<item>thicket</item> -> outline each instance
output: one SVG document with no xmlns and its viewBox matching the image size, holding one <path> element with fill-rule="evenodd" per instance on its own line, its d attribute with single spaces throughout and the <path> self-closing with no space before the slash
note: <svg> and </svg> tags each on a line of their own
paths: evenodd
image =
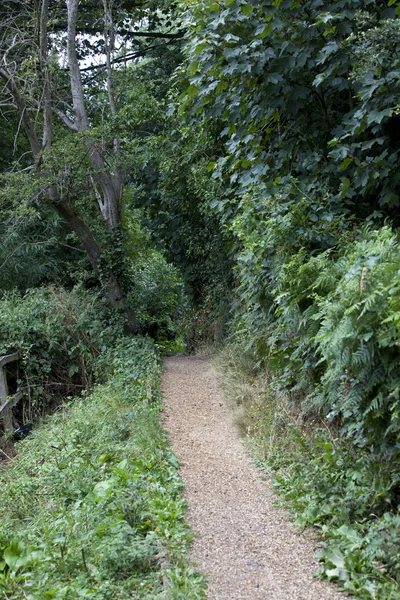
<svg viewBox="0 0 400 600">
<path fill-rule="evenodd" d="M 69 291 L 62 288 L 50 287 L 33 289 L 22 295 L 17 292 L 6 293 L 0 301 L 1 318 L 0 327 L 0 354 L 19 353 L 21 359 L 17 376 L 18 387 L 24 392 L 20 420 L 24 422 L 37 419 L 56 407 L 57 401 L 69 395 L 78 395 L 84 391 L 88 391 L 95 378 L 95 363 L 98 356 L 124 334 L 122 317 L 109 309 L 102 302 L 99 295 L 80 289 Z"/>
<path fill-rule="evenodd" d="M 397 4 L 363 0 L 262 2 L 238 0 L 215 1 L 185 2 L 189 40 L 186 47 L 186 64 L 180 73 L 180 114 L 209 140 L 211 131 L 224 142 L 208 165 L 212 180 L 204 186 L 204 209 L 219 221 L 233 265 L 231 336 L 252 359 L 249 382 L 257 376 L 257 370 L 267 371 L 277 394 L 286 400 L 277 407 L 255 403 L 254 413 L 262 423 L 262 411 L 279 425 L 265 459 L 281 470 L 278 480 L 282 493 L 293 502 L 303 524 L 316 525 L 336 541 L 322 558 L 324 574 L 365 598 L 393 598 L 398 596 L 398 559 L 392 543 L 396 536 L 399 495 L 399 312 L 398 301 L 399 253 L 399 67 L 400 20 Z M 294 421 L 296 443 L 286 439 L 283 431 Z M 237 399 L 242 388 L 245 404 L 249 385 L 235 385 Z M 247 413 L 247 427 L 252 427 L 251 411 Z"/>
<path fill-rule="evenodd" d="M 43 0 L 18 5 L 7 1 L 1 5 L 0 48 L 1 60 L 0 139 L 0 355 L 18 351 L 22 359 L 8 368 L 13 392 L 18 388 L 24 393 L 13 413 L 19 425 L 34 420 L 33 435 L 14 448 L 8 434 L 2 438 L 0 484 L 0 594 L 8 598 L 154 598 L 205 598 L 204 583 L 187 561 L 186 550 L 193 536 L 184 520 L 185 506 L 176 458 L 172 455 L 159 421 L 160 401 L 159 395 L 160 353 L 184 348 L 179 338 L 179 322 L 188 304 L 181 273 L 168 260 L 167 250 L 154 243 L 148 213 L 159 170 L 159 151 L 165 126 L 165 97 L 170 86 L 169 77 L 180 60 L 180 33 L 172 17 L 174 9 L 170 2 L 105 2 L 98 6 L 85 0 L 64 3 Z M 154 345 L 144 338 L 128 339 L 127 330 L 155 338 Z"/>
<path fill-rule="evenodd" d="M 81 271 L 81 282 L 71 289 L 54 285 L 43 286 L 26 290 L 23 294 L 17 290 L 4 292 L 0 302 L 0 355 L 17 352 L 21 355 L 17 370 L 11 365 L 11 379 L 24 394 L 16 413 L 17 421 L 22 422 L 35 420 L 56 408 L 58 402 L 67 396 L 87 393 L 93 384 L 101 375 L 96 362 L 98 357 L 125 335 L 125 319 L 124 314 L 111 308 L 104 299 L 101 288 L 95 280 L 90 285 Z M 128 294 L 144 332 L 158 341 L 160 351 L 168 353 L 183 345 L 179 338 L 179 322 L 185 307 L 185 296 L 182 281 L 176 269 L 170 265 L 159 251 L 151 249 L 149 237 L 136 220 L 132 220 L 133 224 L 126 234 L 127 252 L 131 258 L 125 277 L 127 282 L 131 282 Z"/>
<path fill-rule="evenodd" d="M 0 524 L 0 590 L 4 597 L 17 600 L 23 597 L 31 599 L 55 598 L 75 600 L 82 597 L 105 599 L 124 598 L 176 598 L 205 599 L 203 579 L 191 568 L 185 553 L 193 536 L 184 520 L 185 502 L 181 497 L 182 483 L 177 472 L 178 462 L 171 452 L 165 435 L 160 426 L 159 374 L 161 366 L 158 353 L 150 342 L 143 339 L 122 341 L 105 353 L 97 363 L 106 381 L 87 398 L 76 398 L 46 420 L 32 435 L 18 445 L 18 458 L 0 470 L 0 498 L 2 517 Z"/>
<path fill-rule="evenodd" d="M 395 9 L 372 1 L 345 0 L 322 5 L 316 0 L 299 5 L 288 0 L 281 2 L 244 2 L 237 0 L 224 3 L 198 2 L 189 5 L 186 20 L 192 34 L 187 47 L 188 63 L 182 77 L 181 111 L 190 110 L 193 120 L 202 120 L 206 132 L 214 121 L 225 143 L 225 154 L 209 166 L 215 178 L 230 186 L 231 196 L 216 196 L 208 205 L 230 236 L 235 275 L 233 327 L 236 336 L 246 338 L 259 359 L 277 367 L 281 384 L 308 414 L 318 411 L 339 425 L 342 434 L 351 437 L 354 444 L 391 459 L 397 456 L 399 414 L 398 409 L 399 383 L 395 368 L 398 360 L 398 309 L 397 305 L 398 253 L 397 223 L 394 209 L 398 204 L 398 162 L 399 142 L 396 136 L 398 117 L 398 54 L 390 50 L 400 34 L 399 22 Z M 391 216 L 391 222 L 383 229 L 381 218 Z M 397 475 L 392 484 L 396 491 Z"/>
</svg>

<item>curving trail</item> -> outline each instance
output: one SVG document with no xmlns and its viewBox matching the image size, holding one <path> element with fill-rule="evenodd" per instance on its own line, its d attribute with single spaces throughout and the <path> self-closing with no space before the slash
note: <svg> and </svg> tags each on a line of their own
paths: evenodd
<svg viewBox="0 0 400 600">
<path fill-rule="evenodd" d="M 188 504 L 188 519 L 197 535 L 192 552 L 192 558 L 209 580 L 208 599 L 213 600 L 340 600 L 348 597 L 327 583 L 316 580 L 313 576 L 317 567 L 315 559 L 315 544 L 296 530 L 289 520 L 288 512 L 274 506 L 269 482 L 262 480 L 260 473 L 247 456 L 238 434 L 231 422 L 213 371 L 208 361 L 199 357 L 173 357 L 165 360 L 165 370 L 162 382 L 164 401 L 164 426 L 169 434 L 173 449 L 181 462 L 181 473 L 186 485 L 186 497 Z"/>
</svg>

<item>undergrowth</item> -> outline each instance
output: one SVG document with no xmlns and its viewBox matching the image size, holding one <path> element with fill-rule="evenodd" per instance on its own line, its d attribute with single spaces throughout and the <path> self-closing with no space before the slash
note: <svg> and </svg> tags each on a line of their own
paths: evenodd
<svg viewBox="0 0 400 600">
<path fill-rule="evenodd" d="M 46 420 L 29 438 L 19 444 L 17 458 L 0 470 L 0 594 L 9 600 L 54 598 L 58 600 L 83 598 L 108 599 L 204 599 L 204 582 L 187 561 L 186 551 L 193 536 L 184 519 L 185 504 L 181 497 L 182 484 L 177 471 L 178 463 L 171 451 L 159 421 L 159 387 L 160 361 L 153 345 L 143 339 L 126 340 L 103 356 L 98 368 L 105 382 L 97 386 L 90 397 L 77 399 Z"/>
<path fill-rule="evenodd" d="M 223 388 L 242 432 L 246 432 L 249 446 L 258 463 L 274 480 L 274 486 L 284 505 L 291 509 L 297 525 L 302 528 L 313 527 L 321 536 L 324 545 L 318 554 L 319 563 L 318 576 L 333 581 L 355 597 L 365 600 L 394 600 L 400 598 L 400 517 L 397 509 L 400 501 L 399 486 L 391 462 L 374 453 L 372 449 L 357 449 L 332 425 L 320 418 L 302 415 L 296 405 L 289 402 L 289 398 L 280 392 L 273 376 L 263 367 L 256 367 L 254 358 L 238 346 L 229 346 L 217 355 L 216 363 Z"/>
<path fill-rule="evenodd" d="M 52 286 L 29 290 L 24 296 L 16 291 L 4 293 L 0 298 L 0 355 L 18 352 L 21 358 L 17 382 L 22 395 L 25 417 L 22 421 L 35 420 L 51 411 L 65 397 L 78 394 L 90 388 L 94 381 L 94 372 L 98 356 L 113 344 L 114 340 L 123 336 L 123 318 L 104 304 L 99 293 L 91 293 L 78 287 L 71 291 Z"/>
</svg>

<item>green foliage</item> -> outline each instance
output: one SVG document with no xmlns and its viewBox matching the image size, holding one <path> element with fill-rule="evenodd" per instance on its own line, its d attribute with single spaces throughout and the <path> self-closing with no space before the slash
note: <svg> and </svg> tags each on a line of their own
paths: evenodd
<svg viewBox="0 0 400 600">
<path fill-rule="evenodd" d="M 309 410 L 313 405 L 323 409 L 330 419 L 340 419 L 344 431 L 360 445 L 383 450 L 392 456 L 398 443 L 399 427 L 398 393 L 400 381 L 397 376 L 399 323 L 398 292 L 398 275 L 400 263 L 400 249 L 398 236 L 388 227 L 375 231 L 366 229 L 355 238 L 341 239 L 338 252 L 332 256 L 331 249 L 308 260 L 302 251 L 282 268 L 274 295 L 277 306 L 275 329 L 276 333 L 271 336 L 272 352 L 286 369 L 285 376 L 288 385 L 301 381 L 297 373 L 307 369 L 309 378 L 309 393 L 304 403 Z"/>
<path fill-rule="evenodd" d="M 398 202 L 398 56 L 389 49 L 397 43 L 399 30 L 396 10 L 371 0 L 335 0 L 323 6 L 316 0 L 309 0 L 301 5 L 291 0 L 254 2 L 227 1 L 220 3 L 205 0 L 187 3 L 186 23 L 191 35 L 186 48 L 187 63 L 181 71 L 181 113 L 190 112 L 192 120 L 201 121 L 204 136 L 215 127 L 226 146 L 209 166 L 219 183 L 230 181 L 229 191 L 204 204 L 232 239 L 230 249 L 234 262 L 234 292 L 233 331 L 258 357 L 277 369 L 282 387 L 308 412 L 321 411 L 342 426 L 343 433 L 351 436 L 356 444 L 390 454 L 397 454 L 399 381 L 396 375 L 398 332 L 397 306 L 398 238 L 388 227 L 377 231 L 359 228 L 365 216 L 372 227 Z"/>
<path fill-rule="evenodd" d="M 234 266 L 232 337 L 256 367 L 275 371 L 274 385 L 287 403 L 273 401 L 270 380 L 263 404 L 257 384 L 233 383 L 259 420 L 259 435 L 267 438 L 267 462 L 278 470 L 278 488 L 295 508 L 300 524 L 318 526 L 330 542 L 321 553 L 321 574 L 336 581 L 361 598 L 390 600 L 399 597 L 399 557 L 395 542 L 399 534 L 398 510 L 399 494 L 399 331 L 398 280 L 400 254 L 397 211 L 400 191 L 399 168 L 399 54 L 399 8 L 395 2 L 383 3 L 372 0 L 292 1 L 190 0 L 183 2 L 189 34 L 186 49 L 187 64 L 180 70 L 180 115 L 207 138 L 213 130 L 223 143 L 209 160 L 208 170 L 227 193 L 219 194 L 217 185 L 209 184 L 216 196 L 203 202 L 204 210 L 212 214 L 229 240 L 229 250 Z M 311 433 L 321 421 L 327 429 Z"/>
<path fill-rule="evenodd" d="M 210 139 L 199 130 L 191 130 L 182 124 L 176 116 L 172 115 L 163 122 L 163 131 L 147 140 L 136 149 L 135 169 L 131 171 L 132 185 L 132 205 L 145 207 L 146 222 L 151 230 L 154 241 L 163 249 L 168 260 L 178 267 L 192 301 L 198 306 L 211 291 L 216 288 L 218 293 L 227 288 L 230 277 L 227 253 L 228 235 L 219 229 L 218 220 L 213 213 L 207 209 L 208 204 L 221 196 L 226 198 L 229 194 L 217 181 L 211 179 L 208 167 L 209 161 L 215 159 L 218 148 L 214 138 Z"/>
<path fill-rule="evenodd" d="M 39 211 L 31 207 L 27 208 L 25 213 L 20 205 L 20 214 L 7 215 L 8 211 L 3 204 L 2 216 L 0 224 L 0 290 L 9 291 L 17 288 L 22 294 L 28 289 L 52 282 L 69 286 L 77 279 L 75 274 L 88 269 L 88 262 L 83 252 L 78 246 L 76 238 L 70 233 L 65 225 L 48 210 Z"/>
<path fill-rule="evenodd" d="M 227 153 L 217 163 L 217 171 L 228 171 L 232 181 L 245 189 L 256 185 L 265 190 L 276 177 L 292 175 L 318 188 L 318 182 L 328 181 L 331 192 L 361 215 L 372 209 L 375 199 L 383 206 L 396 204 L 399 183 L 396 166 L 398 162 L 398 56 L 390 50 L 398 44 L 398 21 L 393 8 L 386 8 L 373 0 L 334 0 L 322 7 L 318 0 L 309 0 L 301 5 L 291 0 L 254 2 L 230 1 L 215 4 L 212 0 L 190 3 L 187 13 L 187 24 L 192 32 L 187 49 L 188 65 L 184 73 L 184 90 L 181 96 L 182 110 L 190 108 L 195 118 L 212 118 L 221 122 Z"/>
<path fill-rule="evenodd" d="M 176 268 L 169 264 L 161 253 L 156 250 L 148 250 L 146 254 L 139 257 L 132 266 L 133 278 L 135 284 L 133 292 L 133 304 L 137 309 L 138 318 L 144 322 L 148 321 L 165 322 L 172 329 L 177 323 L 184 304 L 184 296 L 183 283 Z"/>
<path fill-rule="evenodd" d="M 95 359 L 113 343 L 116 338 L 123 335 L 123 318 L 103 305 L 100 296 L 79 289 L 69 292 L 61 288 L 48 287 L 29 291 L 23 296 L 15 292 L 5 294 L 0 301 L 0 355 L 18 351 L 21 356 L 22 368 L 20 384 L 24 393 L 24 401 L 29 410 L 28 417 L 32 418 L 43 411 L 46 405 L 50 405 L 53 398 L 68 394 L 75 394 L 80 390 L 87 389 L 93 379 L 95 368 Z"/>
<path fill-rule="evenodd" d="M 185 504 L 181 497 L 182 483 L 177 473 L 178 463 L 170 450 L 164 432 L 160 429 L 158 384 L 160 361 L 154 348 L 147 340 L 139 339 L 122 342 L 103 356 L 99 367 L 107 370 L 108 380 L 85 399 L 78 399 L 49 419 L 18 447 L 18 458 L 0 472 L 2 516 L 0 527 L 0 590 L 11 600 L 27 597 L 31 600 L 45 598 L 72 599 L 88 596 L 101 599 L 137 597 L 143 599 L 170 597 L 177 599 L 205 599 L 203 580 L 188 563 L 186 551 L 193 536 L 184 520 Z"/>
<path fill-rule="evenodd" d="M 318 528 L 326 542 L 318 554 L 320 562 L 318 574 L 331 580 L 356 597 L 366 600 L 393 600 L 398 597 L 400 590 L 400 558 L 396 541 L 400 534 L 400 522 L 393 499 L 391 475 L 392 465 L 373 454 L 356 453 L 340 438 L 335 438 L 325 429 L 315 429 L 311 437 L 307 431 L 292 425 L 292 440 L 290 448 L 287 444 L 276 445 L 265 461 L 267 468 L 275 473 L 275 488 L 289 507 L 294 511 L 297 525 L 303 528 L 311 526 Z"/>
<path fill-rule="evenodd" d="M 145 214 L 143 209 L 125 211 L 124 224 L 123 246 L 128 258 L 125 268 L 125 274 L 128 290 L 129 299 L 141 324 L 143 333 L 149 335 L 160 342 L 166 343 L 168 337 L 175 338 L 179 331 L 181 316 L 187 301 L 183 281 L 177 268 L 166 259 L 164 252 L 152 247 L 150 230 L 141 222 L 145 221 Z"/>
</svg>

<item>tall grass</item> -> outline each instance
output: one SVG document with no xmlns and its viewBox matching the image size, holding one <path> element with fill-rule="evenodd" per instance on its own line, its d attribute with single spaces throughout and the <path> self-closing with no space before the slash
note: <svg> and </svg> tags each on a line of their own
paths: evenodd
<svg viewBox="0 0 400 600">
<path fill-rule="evenodd" d="M 257 364 L 254 356 L 251 352 L 236 344 L 228 344 L 215 355 L 214 362 L 224 394 L 234 422 L 241 433 L 261 457 L 280 446 L 291 446 L 294 426 L 301 428 L 303 420 L 298 411 L 290 405 L 287 396 L 278 390 L 274 383 L 274 378 L 268 367 L 261 367 Z"/>
</svg>

